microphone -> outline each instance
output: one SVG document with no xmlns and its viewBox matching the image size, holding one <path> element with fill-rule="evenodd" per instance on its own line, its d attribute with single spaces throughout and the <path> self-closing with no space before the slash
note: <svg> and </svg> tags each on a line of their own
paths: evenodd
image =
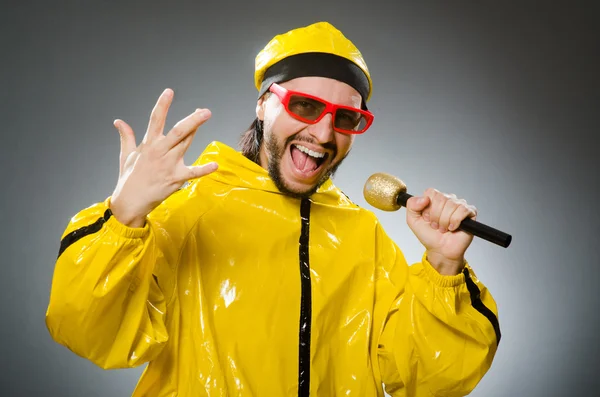
<svg viewBox="0 0 600 397">
<path fill-rule="evenodd" d="M 363 194 L 367 202 L 371 205 L 383 211 L 395 211 L 403 206 L 406 207 L 407 200 L 413 196 L 405 192 L 407 188 L 403 181 L 392 175 L 384 173 L 377 173 L 369 177 L 363 189 Z M 481 223 L 470 218 L 465 218 L 460 224 L 457 229 L 471 234 L 503 247 L 507 248 L 510 244 L 512 240 L 512 236 L 501 231 Z"/>
</svg>

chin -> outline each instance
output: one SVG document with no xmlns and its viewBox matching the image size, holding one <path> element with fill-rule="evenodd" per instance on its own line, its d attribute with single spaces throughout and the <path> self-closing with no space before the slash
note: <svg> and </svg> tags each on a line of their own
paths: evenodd
<svg viewBox="0 0 600 397">
<path fill-rule="evenodd" d="M 329 151 L 319 157 L 319 153 L 314 153 L 320 149 L 312 144 L 300 141 L 299 143 L 288 143 L 283 150 L 277 148 L 274 141 L 267 150 L 272 154 L 269 159 L 268 166 L 269 175 L 276 186 L 282 193 L 295 198 L 308 198 L 317 191 L 319 187 L 329 179 L 335 172 L 341 161 L 336 161 L 336 152 L 334 148 L 333 153 Z M 306 156 L 311 155 L 312 159 L 309 163 Z"/>
<path fill-rule="evenodd" d="M 286 155 L 280 166 L 280 180 L 287 192 L 297 197 L 308 197 L 317 191 L 317 189 L 329 178 L 331 167 L 331 159 L 327 158 L 320 162 L 315 169 L 308 171 L 304 171 L 298 168 L 292 159 L 291 151 L 291 147 L 286 150 Z"/>
<path fill-rule="evenodd" d="M 288 178 L 280 173 L 276 174 L 272 174 L 271 177 L 280 192 L 288 196 L 295 198 L 301 199 L 309 197 L 317 191 L 320 185 L 319 183 L 309 184 L 299 183 Z"/>
<path fill-rule="evenodd" d="M 319 177 L 304 181 L 300 181 L 295 177 L 291 176 L 288 172 L 279 168 L 269 170 L 270 172 L 271 178 L 279 190 L 284 194 L 288 196 L 300 199 L 309 197 L 316 192 L 321 185 L 328 179 L 321 175 L 314 175 Z"/>
<path fill-rule="evenodd" d="M 298 198 L 308 198 L 318 190 L 319 184 L 308 185 L 302 184 L 290 183 L 285 183 L 285 188 L 288 194 Z"/>
</svg>

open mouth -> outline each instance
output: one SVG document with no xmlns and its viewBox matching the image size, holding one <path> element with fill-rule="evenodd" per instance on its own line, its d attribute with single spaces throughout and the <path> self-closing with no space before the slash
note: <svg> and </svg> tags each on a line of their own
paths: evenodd
<svg viewBox="0 0 600 397">
<path fill-rule="evenodd" d="M 318 172 L 329 156 L 329 153 L 326 153 L 314 151 L 300 144 L 292 144 L 290 147 L 292 161 L 299 172 L 307 176 L 310 176 Z"/>
</svg>

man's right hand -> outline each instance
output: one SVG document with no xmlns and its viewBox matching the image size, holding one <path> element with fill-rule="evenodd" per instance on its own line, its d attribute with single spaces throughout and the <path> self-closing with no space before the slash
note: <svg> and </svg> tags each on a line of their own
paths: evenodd
<svg viewBox="0 0 600 397">
<path fill-rule="evenodd" d="M 200 166 L 185 166 L 183 158 L 191 143 L 197 128 L 210 118 L 211 112 L 207 109 L 198 109 L 193 113 L 180 121 L 164 136 L 163 132 L 168 111 L 174 94 L 171 89 L 166 89 L 159 98 L 152 112 L 146 134 L 142 142 L 137 146 L 134 132 L 128 124 L 118 118 L 114 123 L 119 132 L 121 140 L 119 179 L 110 201 L 111 210 L 118 221 L 130 227 L 143 227 L 147 215 L 164 200 L 177 190 L 188 180 L 201 177 L 217 170 L 217 164 L 213 162 Z"/>
</svg>

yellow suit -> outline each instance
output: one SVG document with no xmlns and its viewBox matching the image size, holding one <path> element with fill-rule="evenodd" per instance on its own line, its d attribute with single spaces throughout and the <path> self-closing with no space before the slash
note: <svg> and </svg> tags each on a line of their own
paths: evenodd
<svg viewBox="0 0 600 397">
<path fill-rule="evenodd" d="M 425 259 L 409 268 L 399 248 L 385 233 L 373 213 L 354 204 L 329 180 L 308 200 L 293 199 L 278 192 L 265 170 L 223 143 L 210 144 L 195 164 L 218 161 L 219 170 L 180 189 L 149 214 L 144 228 L 129 228 L 119 223 L 109 210 L 110 198 L 83 210 L 72 218 L 63 234 L 52 285 L 46 321 L 53 339 L 103 368 L 133 367 L 149 362 L 134 392 L 134 396 L 300 396 L 361 396 L 383 396 L 382 382 L 392 396 L 463 396 L 473 389 L 490 367 L 500 338 L 496 305 L 486 288 L 477 279 L 469 265 L 460 276 L 441 276 Z"/>
</svg>

